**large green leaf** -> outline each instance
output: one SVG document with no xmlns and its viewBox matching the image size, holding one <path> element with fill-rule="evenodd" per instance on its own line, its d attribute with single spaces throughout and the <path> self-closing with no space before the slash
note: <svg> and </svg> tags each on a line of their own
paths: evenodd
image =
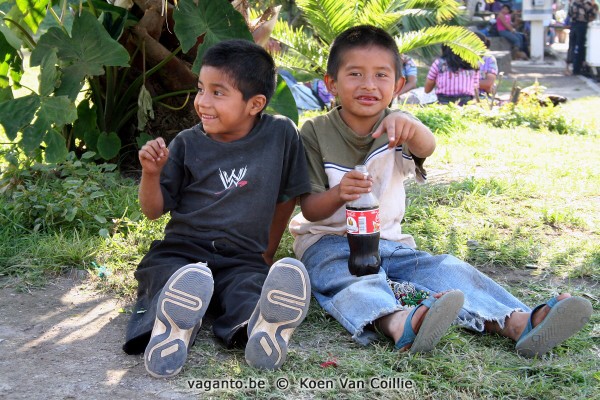
<svg viewBox="0 0 600 400">
<path fill-rule="evenodd" d="M 276 90 L 274 95 L 270 101 L 266 110 L 268 113 L 285 115 L 297 124 L 299 119 L 297 107 L 291 91 L 282 77 L 278 75 L 278 80 Z"/>
<path fill-rule="evenodd" d="M 32 125 L 28 126 L 23 130 L 23 134 L 20 143 L 20 147 L 24 150 L 27 155 L 31 156 L 37 153 L 42 142 L 46 132 L 46 128 L 43 126 L 43 122 L 38 120 Z"/>
<path fill-rule="evenodd" d="M 106 160 L 109 160 L 115 157 L 119 152 L 121 148 L 121 140 L 115 132 L 105 133 L 107 132 L 101 132 L 98 138 L 97 145 L 97 149 L 100 156 Z"/>
<path fill-rule="evenodd" d="M 58 60 L 55 48 L 53 51 L 48 52 L 45 56 L 42 62 L 41 69 L 39 91 L 40 96 L 48 96 L 52 94 L 57 86 L 60 84 L 59 77 L 60 79 L 60 72 L 57 65 Z"/>
<path fill-rule="evenodd" d="M 40 104 L 40 98 L 36 95 L 29 95 L 12 100 L 8 100 L 0 103 L 0 124 L 2 125 L 9 140 L 13 141 L 16 137 L 18 132 L 30 124 Z"/>
<path fill-rule="evenodd" d="M 46 132 L 52 126 L 60 128 L 66 124 L 72 123 L 77 117 L 77 111 L 74 103 L 64 96 L 57 97 L 41 97 L 41 105 L 36 118 L 43 121 L 46 127 Z"/>
<path fill-rule="evenodd" d="M 55 93 L 59 95 L 67 95 L 71 100 L 75 100 L 86 76 L 95 76 L 104 74 L 104 66 L 128 66 L 129 56 L 127 50 L 111 37 L 96 18 L 86 11 L 75 17 L 72 30 L 72 38 L 60 29 L 55 27 L 49 29 L 40 39 L 31 56 L 30 62 L 32 66 L 40 65 L 44 57 L 53 49 L 57 49 L 57 54 L 63 68 L 62 83 Z"/>
<path fill-rule="evenodd" d="M 23 20 L 33 33 L 37 31 L 40 24 L 43 20 L 46 15 L 46 8 L 48 4 L 48 0 L 16 0 L 17 6 L 24 16 Z"/>
<path fill-rule="evenodd" d="M 0 87 L 0 102 L 1 102 L 13 99 L 14 97 L 11 89 L 9 88 L 11 87 Z"/>
<path fill-rule="evenodd" d="M 54 129 L 49 130 L 44 139 L 46 145 L 45 154 L 45 158 L 46 162 L 51 163 L 57 163 L 65 160 L 68 154 L 65 138 L 58 132 Z"/>
<path fill-rule="evenodd" d="M 234 9 L 228 0 L 198 0 L 198 5 L 194 4 L 194 0 L 179 0 L 178 7 L 174 12 L 173 16 L 175 23 L 174 31 L 181 44 L 183 51 L 186 52 L 196 45 L 200 36 L 204 35 L 202 43 L 198 48 L 197 56 L 192 68 L 193 72 L 198 73 L 204 53 L 211 46 L 223 40 L 237 38 L 253 40 L 242 15 Z"/>
<path fill-rule="evenodd" d="M 74 103 L 64 96 L 58 97 L 39 97 L 40 102 L 39 107 L 34 124 L 23 130 L 23 136 L 21 141 L 21 145 L 27 153 L 31 153 L 39 147 L 47 133 L 52 129 L 56 129 L 60 130 L 65 124 L 71 123 L 76 119 L 77 115 L 76 109 Z"/>
<path fill-rule="evenodd" d="M 0 20 L 0 33 L 2 33 L 10 45 L 15 49 L 20 49 L 22 45 L 22 40 L 7 26 L 3 20 Z"/>
<path fill-rule="evenodd" d="M 73 134 L 74 138 L 82 140 L 85 142 L 86 146 L 89 150 L 95 151 L 99 134 L 100 133 L 97 125 L 96 118 L 97 118 L 95 106 L 90 107 L 90 102 L 86 99 L 81 102 L 77 107 L 77 119 L 73 125 Z"/>
<path fill-rule="evenodd" d="M 10 79 L 12 77 L 16 77 L 18 81 L 22 75 L 22 64 L 21 59 L 16 49 L 13 48 L 5 38 L 3 34 L 0 31 L 0 102 L 14 98 L 13 97 Z"/>
</svg>

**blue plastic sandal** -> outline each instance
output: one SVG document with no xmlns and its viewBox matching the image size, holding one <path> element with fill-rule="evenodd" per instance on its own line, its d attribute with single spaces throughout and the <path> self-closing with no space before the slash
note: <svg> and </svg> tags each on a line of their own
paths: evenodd
<svg viewBox="0 0 600 400">
<path fill-rule="evenodd" d="M 579 331 L 590 319 L 592 312 L 592 306 L 589 301 L 580 297 L 569 297 L 560 301 L 555 297 L 550 300 L 545 304 L 539 305 L 532 310 L 526 327 L 516 344 L 516 350 L 518 354 L 528 357 L 535 357 L 546 353 Z M 545 305 L 549 306 L 551 309 L 545 318 L 534 328 L 532 324 L 532 320 L 533 314 Z"/>
<path fill-rule="evenodd" d="M 410 344 L 412 344 L 409 351 L 412 353 L 423 352 L 421 353 L 430 352 L 440 340 L 457 316 L 464 302 L 464 296 L 462 292 L 458 290 L 454 290 L 445 294 L 438 299 L 430 297 L 425 300 L 411 311 L 406 320 L 404 330 L 402 335 L 395 345 L 396 348 L 401 349 Z M 426 313 L 418 333 L 415 333 L 412 327 L 412 319 L 417 309 L 422 306 L 426 306 L 430 310 Z"/>
</svg>

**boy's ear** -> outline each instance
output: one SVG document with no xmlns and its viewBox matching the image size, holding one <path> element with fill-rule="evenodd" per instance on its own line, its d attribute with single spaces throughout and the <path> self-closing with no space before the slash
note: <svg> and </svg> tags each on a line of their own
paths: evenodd
<svg viewBox="0 0 600 400">
<path fill-rule="evenodd" d="M 256 115 L 260 113 L 266 107 L 267 101 L 265 96 L 261 94 L 258 94 L 249 99 L 248 103 L 249 107 L 249 111 L 251 115 Z"/>
<path fill-rule="evenodd" d="M 394 97 L 397 97 L 404 86 L 406 82 L 406 78 L 404 77 L 400 77 L 397 81 L 395 87 L 394 93 Z"/>
<path fill-rule="evenodd" d="M 325 84 L 327 89 L 332 95 L 337 96 L 337 87 L 335 79 L 330 75 L 329 74 L 325 74 L 324 79 Z"/>
</svg>

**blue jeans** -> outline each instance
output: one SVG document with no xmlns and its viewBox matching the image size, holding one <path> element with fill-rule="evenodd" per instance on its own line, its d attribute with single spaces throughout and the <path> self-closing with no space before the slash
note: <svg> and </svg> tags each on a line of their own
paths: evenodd
<svg viewBox="0 0 600 400">
<path fill-rule="evenodd" d="M 484 321 L 495 321 L 503 328 L 506 318 L 514 311 L 531 311 L 529 308 L 490 278 L 470 265 L 450 255 L 435 255 L 413 249 L 400 243 L 384 240 L 380 240 L 380 252 L 382 264 L 378 274 L 357 277 L 349 273 L 347 263 L 349 255 L 349 249 L 346 237 L 327 234 L 305 252 L 302 259 L 309 273 L 314 296 L 322 307 L 335 318 L 349 331 L 356 342 L 365 345 L 377 337 L 376 332 L 364 329 L 378 318 L 406 308 L 397 301 L 386 279 L 387 277 L 396 283 L 408 282 L 414 285 L 417 290 L 423 290 L 432 294 L 454 289 L 460 289 L 465 295 L 464 304 L 455 323 L 463 327 L 480 332 L 484 331 Z"/>
<path fill-rule="evenodd" d="M 505 31 L 500 31 L 498 32 L 501 37 L 505 38 L 510 42 L 512 43 L 513 47 L 517 47 L 520 50 L 524 50 L 524 38 L 523 34 L 516 32 L 518 33 L 509 32 L 511 31 L 503 30 Z"/>
</svg>

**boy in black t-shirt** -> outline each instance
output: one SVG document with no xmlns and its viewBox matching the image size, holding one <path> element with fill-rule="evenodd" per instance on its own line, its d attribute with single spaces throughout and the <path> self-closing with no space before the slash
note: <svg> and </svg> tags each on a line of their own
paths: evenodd
<svg viewBox="0 0 600 400">
<path fill-rule="evenodd" d="M 245 357 L 250 366 L 269 369 L 279 368 L 285 360 L 290 335 L 306 316 L 310 299 L 310 281 L 302 263 L 288 257 L 269 267 L 298 196 L 311 192 L 303 149 L 296 126 L 287 118 L 262 114 L 275 90 L 276 70 L 271 56 L 259 46 L 244 40 L 223 41 L 209 49 L 203 59 L 194 106 L 202 122 L 178 134 L 167 148 L 162 137 L 149 141 L 139 151 L 142 173 L 139 191 L 141 209 L 148 218 L 155 219 L 168 211 L 171 215 L 163 240 L 155 241 L 135 272 L 138 283 L 138 299 L 128 326 L 124 351 L 131 355 L 144 352 L 146 370 L 155 377 L 173 376 L 180 371 L 206 311 L 214 314 L 213 332 L 229 346 L 246 344 Z"/>
</svg>

